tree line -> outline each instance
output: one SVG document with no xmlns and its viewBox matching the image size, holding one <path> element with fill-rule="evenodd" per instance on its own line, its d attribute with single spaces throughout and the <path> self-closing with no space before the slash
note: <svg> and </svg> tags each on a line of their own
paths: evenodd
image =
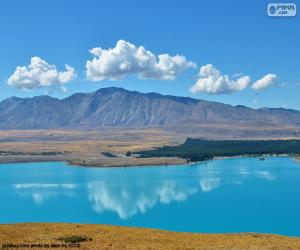
<svg viewBox="0 0 300 250">
<path fill-rule="evenodd" d="M 249 156 L 257 156 L 267 154 L 273 154 L 277 155 L 282 154 L 300 154 L 300 140 L 207 140 L 187 138 L 187 140 L 183 144 L 176 146 L 165 146 L 156 148 L 151 150 L 135 152 L 140 158 L 159 157 L 177 157 L 186 159 L 189 162 L 208 160 L 212 159 L 215 157 L 238 156 L 242 155 Z"/>
</svg>

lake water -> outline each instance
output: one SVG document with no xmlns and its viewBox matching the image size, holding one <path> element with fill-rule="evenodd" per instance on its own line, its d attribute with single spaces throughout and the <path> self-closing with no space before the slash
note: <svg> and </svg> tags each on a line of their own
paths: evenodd
<svg viewBox="0 0 300 250">
<path fill-rule="evenodd" d="M 157 228 L 175 231 L 220 233 L 218 232 L 262 232 L 296 236 L 300 236 L 300 163 L 288 157 L 271 157 L 262 162 L 256 158 L 242 158 L 218 160 L 186 166 L 115 168 L 94 168 L 72 167 L 61 162 L 9 164 L 0 164 L 0 223 L 31 222 L 62 222 L 95 223 Z"/>
</svg>

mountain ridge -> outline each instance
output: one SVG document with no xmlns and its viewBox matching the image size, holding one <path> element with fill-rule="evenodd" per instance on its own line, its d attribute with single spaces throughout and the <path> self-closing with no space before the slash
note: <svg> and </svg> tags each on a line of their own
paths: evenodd
<svg viewBox="0 0 300 250">
<path fill-rule="evenodd" d="M 87 127 L 102 126 L 138 127 L 178 125 L 187 121 L 199 123 L 211 122 L 240 123 L 260 123 L 292 125 L 300 126 L 300 111 L 292 109 L 276 108 L 263 108 L 255 109 L 241 105 L 234 106 L 218 102 L 170 95 L 163 95 L 155 92 L 145 93 L 141 93 L 137 91 L 130 91 L 122 88 L 112 87 L 107 88 L 102 88 L 90 93 L 76 93 L 62 99 L 55 98 L 45 95 L 28 98 L 10 97 L 0 102 L 0 129 L 42 129 L 72 127 L 83 126 Z"/>
</svg>

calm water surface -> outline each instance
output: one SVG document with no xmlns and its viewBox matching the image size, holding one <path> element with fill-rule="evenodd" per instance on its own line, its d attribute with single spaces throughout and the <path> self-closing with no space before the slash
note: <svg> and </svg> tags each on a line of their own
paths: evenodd
<svg viewBox="0 0 300 250">
<path fill-rule="evenodd" d="M 38 163 L 4 164 L 0 165 L 0 223 L 29 222 L 62 222 L 95 223 L 157 228 L 175 231 L 200 232 L 261 232 L 287 235 L 300 236 L 300 163 L 288 157 L 271 157 L 262 162 L 256 158 L 244 158 L 219 160 L 188 166 L 160 167 L 112 168 L 91 168 L 71 167 L 63 163 Z"/>
</svg>

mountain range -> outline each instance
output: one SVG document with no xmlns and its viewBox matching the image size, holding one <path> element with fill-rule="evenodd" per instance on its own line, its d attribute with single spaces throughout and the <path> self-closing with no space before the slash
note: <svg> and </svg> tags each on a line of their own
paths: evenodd
<svg viewBox="0 0 300 250">
<path fill-rule="evenodd" d="M 179 126 L 183 124 L 220 123 L 226 123 L 257 124 L 259 127 L 263 124 L 285 125 L 300 126 L 300 111 L 290 109 L 276 108 L 266 108 L 254 109 L 240 105 L 236 106 L 210 101 L 152 93 L 142 93 L 135 91 L 130 91 L 120 88 L 110 87 L 108 88 L 103 88 L 91 93 L 78 93 L 64 99 L 59 99 L 48 96 L 39 96 L 31 98 L 25 98 L 11 97 L 0 102 L 0 129 L 40 129 L 80 127 L 135 127 L 158 126 Z"/>
</svg>

